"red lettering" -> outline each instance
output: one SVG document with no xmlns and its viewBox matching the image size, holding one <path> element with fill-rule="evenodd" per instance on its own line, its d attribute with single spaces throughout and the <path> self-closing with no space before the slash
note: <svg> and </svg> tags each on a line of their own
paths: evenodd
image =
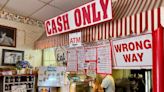
<svg viewBox="0 0 164 92">
<path fill-rule="evenodd" d="M 131 42 L 127 45 L 129 46 L 129 50 L 133 51 L 135 48 L 135 46 L 133 42 Z"/>
<path fill-rule="evenodd" d="M 102 8 L 103 12 L 104 17 L 103 15 L 104 20 L 105 19 L 108 18 L 107 12 L 107 8 L 108 6 L 109 0 L 105 0 L 106 2 L 105 4 L 104 0 L 100 0 L 100 4 Z"/>
<path fill-rule="evenodd" d="M 79 37 L 77 38 L 76 39 L 76 43 L 80 42 L 81 40 L 81 38 Z"/>
<path fill-rule="evenodd" d="M 136 42 L 136 48 L 137 50 L 142 49 L 143 49 L 142 42 L 142 41 L 137 42 L 136 40 L 135 44 Z"/>
<path fill-rule="evenodd" d="M 69 24 L 68 18 L 68 14 L 64 15 L 63 14 L 63 18 L 64 30 L 66 30 L 70 29 Z"/>
<path fill-rule="evenodd" d="M 132 62 L 134 62 L 134 61 L 138 62 L 138 60 L 136 56 L 136 54 L 132 54 Z"/>
<path fill-rule="evenodd" d="M 147 40 L 144 41 L 144 46 L 147 50 L 148 49 L 152 47 L 150 42 L 151 41 L 147 39 Z"/>
<path fill-rule="evenodd" d="M 83 21 L 85 26 L 87 21 L 88 24 L 91 23 L 91 21 L 90 16 L 91 18 L 90 11 L 90 4 L 89 6 L 88 4 L 87 9 L 84 7 L 82 8 L 83 16 Z"/>
<path fill-rule="evenodd" d="M 80 9 L 76 9 L 74 13 L 75 23 L 78 28 L 80 26 L 82 22 L 81 17 Z"/>
<path fill-rule="evenodd" d="M 58 18 L 57 16 L 57 20 L 58 30 L 60 32 L 62 32 L 62 23 L 61 22 L 62 20 L 60 15 Z"/>
<path fill-rule="evenodd" d="M 95 3 L 92 3 L 92 10 L 93 14 L 92 12 L 93 16 L 93 22 L 101 21 L 100 20 L 100 11 L 96 13 L 96 10 Z"/>
<path fill-rule="evenodd" d="M 74 42 L 73 38 L 71 38 L 70 43 L 73 43 Z"/>
<path fill-rule="evenodd" d="M 142 61 L 143 57 L 143 53 L 137 53 L 137 54 L 139 58 L 141 63 L 143 60 Z"/>
<path fill-rule="evenodd" d="M 128 50 L 127 44 L 122 44 L 123 52 L 126 50 L 127 52 Z"/>
<path fill-rule="evenodd" d="M 118 45 L 113 46 L 115 47 L 116 52 L 121 52 L 121 45 L 120 44 Z"/>
<path fill-rule="evenodd" d="M 50 25 L 50 21 L 48 21 L 44 24 L 46 25 L 46 30 L 49 35 L 50 35 L 52 30 L 51 29 L 50 27 L 49 29 Z"/>
<path fill-rule="evenodd" d="M 57 33 L 55 21 L 53 18 L 52 23 L 52 29 L 54 34 L 54 30 L 55 32 L 56 33 Z"/>
<path fill-rule="evenodd" d="M 130 62 L 130 54 L 126 54 L 124 55 L 123 55 L 125 62 Z"/>
</svg>

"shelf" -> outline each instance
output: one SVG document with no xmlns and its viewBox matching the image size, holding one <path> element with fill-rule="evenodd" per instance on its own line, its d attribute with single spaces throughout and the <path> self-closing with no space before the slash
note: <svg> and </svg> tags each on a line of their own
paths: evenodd
<svg viewBox="0 0 164 92">
<path fill-rule="evenodd" d="M 28 83 L 34 83 L 34 81 L 28 81 L 30 82 L 24 81 L 26 82 L 16 82 L 4 83 L 7 84 L 20 84 L 23 83 L 21 84 Z"/>
<path fill-rule="evenodd" d="M 28 88 L 25 90 L 33 90 L 35 88 Z M 6 90 L 8 91 L 4 91 L 7 92 L 11 92 L 11 90 Z"/>
<path fill-rule="evenodd" d="M 0 75 L 1 76 L 8 77 L 9 76 L 13 77 L 18 76 L 35 76 L 37 74 L 23 74 L 21 75 Z"/>
</svg>

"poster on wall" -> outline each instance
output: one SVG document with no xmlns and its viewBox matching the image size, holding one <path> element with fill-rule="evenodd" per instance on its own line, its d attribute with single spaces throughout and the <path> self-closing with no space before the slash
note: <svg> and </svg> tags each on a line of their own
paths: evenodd
<svg viewBox="0 0 164 92">
<path fill-rule="evenodd" d="M 133 37 L 126 38 L 117 40 L 113 40 L 112 43 L 113 53 L 114 55 L 115 67 L 139 67 L 152 66 L 152 34 L 150 33 L 146 34 L 145 34 Z"/>
<path fill-rule="evenodd" d="M 66 71 L 65 67 L 55 67 L 49 66 L 47 67 L 40 67 L 38 73 L 38 86 L 51 87 L 61 87 L 64 83 L 63 82 L 64 78 L 64 74 Z"/>
<path fill-rule="evenodd" d="M 97 73 L 110 74 L 112 73 L 112 62 L 111 64 L 112 61 L 111 56 L 111 52 L 110 45 L 105 45 L 103 46 L 99 46 L 97 49 Z"/>
<path fill-rule="evenodd" d="M 77 53 L 76 49 L 68 49 L 67 54 L 67 69 L 65 70 L 70 71 L 77 71 L 77 62 L 78 64 L 77 57 Z"/>
<path fill-rule="evenodd" d="M 88 61 L 96 61 L 96 47 L 93 47 L 89 48 L 85 48 L 85 60 Z"/>
<path fill-rule="evenodd" d="M 77 51 L 78 63 L 78 70 L 82 70 L 85 69 L 85 51 L 84 47 L 79 47 L 78 49 L 77 47 Z"/>
</svg>

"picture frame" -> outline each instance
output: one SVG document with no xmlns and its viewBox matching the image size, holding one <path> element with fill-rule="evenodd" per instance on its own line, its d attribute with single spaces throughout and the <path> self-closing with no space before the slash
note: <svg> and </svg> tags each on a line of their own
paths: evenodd
<svg viewBox="0 0 164 92">
<path fill-rule="evenodd" d="M 11 47 L 16 47 L 16 28 L 6 26 L 0 25 L 0 46 Z"/>
<path fill-rule="evenodd" d="M 15 50 L 3 49 L 2 50 L 2 65 L 7 66 L 12 66 L 16 65 L 17 62 L 21 60 L 24 60 L 24 51 Z"/>
</svg>

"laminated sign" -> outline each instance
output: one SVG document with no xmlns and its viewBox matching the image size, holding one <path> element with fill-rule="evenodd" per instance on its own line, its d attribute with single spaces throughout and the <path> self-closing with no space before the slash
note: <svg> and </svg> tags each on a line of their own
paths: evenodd
<svg viewBox="0 0 164 92">
<path fill-rule="evenodd" d="M 81 46 L 81 32 L 76 32 L 78 33 L 73 33 L 69 34 L 69 46 L 72 47 L 77 47 Z"/>
<path fill-rule="evenodd" d="M 113 41 L 113 47 L 114 55 L 114 59 L 116 64 L 114 65 L 117 67 L 139 67 L 152 66 L 152 34 L 148 33 L 150 34 L 145 34 L 133 37 L 127 38 L 116 40 Z"/>
</svg>

